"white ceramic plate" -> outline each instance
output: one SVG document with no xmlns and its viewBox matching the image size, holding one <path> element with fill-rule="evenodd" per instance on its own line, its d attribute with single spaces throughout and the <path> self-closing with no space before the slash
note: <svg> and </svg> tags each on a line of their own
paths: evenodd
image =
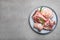
<svg viewBox="0 0 60 40">
<path fill-rule="evenodd" d="M 53 31 L 56 27 L 58 20 L 57 14 L 56 13 L 52 8 L 45 6 L 41 6 L 38 8 L 34 9 L 29 17 L 29 22 L 31 29 L 37 33 L 42 34 L 47 34 Z M 44 30 L 38 31 L 38 30 L 34 28 L 34 22 L 32 18 L 32 17 L 34 13 L 37 9 L 42 8 L 40 7 L 46 8 L 46 7 L 52 10 L 53 12 L 53 16 L 52 20 L 53 20 L 57 23 L 53 26 L 52 31 Z"/>
</svg>

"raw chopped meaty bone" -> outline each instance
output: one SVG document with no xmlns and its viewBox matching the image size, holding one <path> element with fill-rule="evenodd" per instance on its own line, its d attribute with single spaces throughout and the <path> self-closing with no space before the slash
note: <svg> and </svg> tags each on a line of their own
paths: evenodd
<svg viewBox="0 0 60 40">
<path fill-rule="evenodd" d="M 42 30 L 43 29 L 43 25 L 42 25 L 39 23 L 34 23 L 34 28 L 39 29 L 37 30 Z"/>
<path fill-rule="evenodd" d="M 41 12 L 42 14 L 43 15 L 47 18 L 52 18 L 53 17 L 53 13 L 51 9 L 47 8 L 44 8 L 44 10 L 43 8 Z"/>
<path fill-rule="evenodd" d="M 42 16 L 44 15 L 41 15 L 40 11 L 36 11 L 34 15 L 33 14 L 33 18 L 34 22 L 40 23 L 39 17 L 40 18 L 44 19 L 44 21 L 48 20 L 44 17 Z"/>
<path fill-rule="evenodd" d="M 44 29 L 48 30 L 52 30 L 53 26 L 55 25 L 55 21 L 48 19 L 50 20 L 47 20 L 44 24 Z"/>
</svg>

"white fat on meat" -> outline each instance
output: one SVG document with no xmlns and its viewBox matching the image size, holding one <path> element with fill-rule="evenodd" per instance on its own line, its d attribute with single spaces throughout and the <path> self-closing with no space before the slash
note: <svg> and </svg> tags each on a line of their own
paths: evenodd
<svg viewBox="0 0 60 40">
<path fill-rule="evenodd" d="M 39 23 L 34 23 L 34 28 L 39 29 L 37 30 L 42 30 L 43 29 L 43 25 Z"/>
</svg>

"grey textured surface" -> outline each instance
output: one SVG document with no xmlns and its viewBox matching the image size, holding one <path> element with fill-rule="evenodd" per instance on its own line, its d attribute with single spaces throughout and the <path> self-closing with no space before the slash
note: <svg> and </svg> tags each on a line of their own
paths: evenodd
<svg viewBox="0 0 60 40">
<path fill-rule="evenodd" d="M 60 0 L 0 0 L 0 40 L 60 40 L 60 18 L 59 18 L 60 16 L 60 9 L 59 11 L 60 7 Z M 58 23 L 58 24 L 55 30 L 51 33 L 47 35 L 40 35 L 31 30 L 30 25 L 29 27 L 28 18 L 30 13 L 31 15 L 32 10 L 36 8 L 36 7 L 40 7 L 38 6 L 48 6 L 52 8 L 56 11 L 57 14 L 59 19 L 58 20 L 59 20 Z"/>
</svg>

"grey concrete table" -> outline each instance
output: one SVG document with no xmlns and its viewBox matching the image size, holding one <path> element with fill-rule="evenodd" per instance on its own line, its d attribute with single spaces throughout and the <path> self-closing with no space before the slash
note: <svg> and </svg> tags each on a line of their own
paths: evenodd
<svg viewBox="0 0 60 40">
<path fill-rule="evenodd" d="M 0 40 L 60 40 L 60 18 L 59 18 L 60 16 L 60 0 L 0 0 Z M 55 30 L 51 33 L 47 35 L 40 35 L 31 30 L 31 29 L 29 25 L 28 20 L 29 14 L 31 14 L 32 10 L 36 8 L 36 7 L 40 7 L 38 6 L 48 6 L 52 8 L 56 11 L 57 14 L 59 19 L 58 20 L 59 20 L 58 23 L 58 24 Z"/>
</svg>

